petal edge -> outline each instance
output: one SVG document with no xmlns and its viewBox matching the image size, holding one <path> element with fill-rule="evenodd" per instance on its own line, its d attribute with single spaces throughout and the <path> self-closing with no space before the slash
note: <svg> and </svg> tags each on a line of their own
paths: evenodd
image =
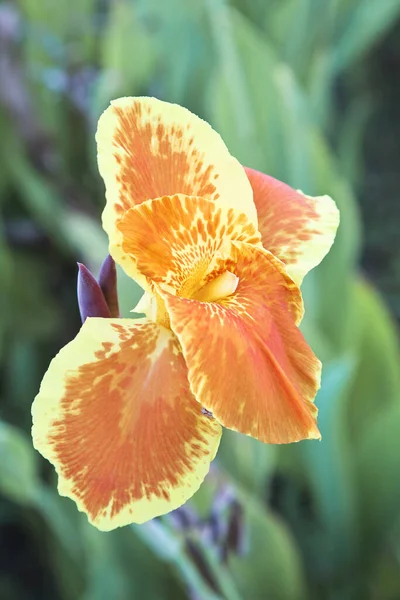
<svg viewBox="0 0 400 600">
<path fill-rule="evenodd" d="M 334 201 L 329 196 L 311 197 L 266 174 L 246 167 L 245 170 L 253 189 L 254 199 L 258 213 L 259 227 L 262 236 L 264 248 L 271 252 L 285 263 L 287 271 L 296 283 L 300 285 L 305 275 L 322 261 L 333 244 L 340 219 L 339 211 Z"/>
</svg>

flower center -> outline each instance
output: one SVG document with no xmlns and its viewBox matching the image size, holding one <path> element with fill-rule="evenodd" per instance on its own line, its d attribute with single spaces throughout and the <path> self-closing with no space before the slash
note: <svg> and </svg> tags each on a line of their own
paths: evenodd
<svg viewBox="0 0 400 600">
<path fill-rule="evenodd" d="M 229 271 L 226 271 L 206 284 L 192 296 L 193 299 L 204 302 L 213 302 L 231 295 L 236 291 L 239 280 L 238 277 Z"/>
<path fill-rule="evenodd" d="M 187 299 L 191 299 L 203 302 L 213 302 L 231 295 L 236 291 L 239 280 L 238 277 L 229 271 L 226 271 L 206 284 L 198 290 L 190 295 Z M 169 329 L 170 329 L 170 319 L 163 299 L 157 292 L 151 293 L 146 292 L 143 296 L 134 310 L 134 312 L 143 312 L 151 320 Z M 180 293 L 177 294 L 182 297 Z"/>
</svg>

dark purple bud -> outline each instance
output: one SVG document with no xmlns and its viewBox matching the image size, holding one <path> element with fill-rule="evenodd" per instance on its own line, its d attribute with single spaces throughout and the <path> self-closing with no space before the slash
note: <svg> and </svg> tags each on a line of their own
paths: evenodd
<svg viewBox="0 0 400 600">
<path fill-rule="evenodd" d="M 227 513 L 231 505 L 236 499 L 236 495 L 234 489 L 229 485 L 222 485 L 218 490 L 214 498 L 212 508 L 212 514 L 216 516 L 222 516 Z"/>
<path fill-rule="evenodd" d="M 101 267 L 99 275 L 99 284 L 110 311 L 111 317 L 115 318 L 120 316 L 119 311 L 117 288 L 117 276 L 115 263 L 112 257 L 109 254 L 105 259 Z"/>
<path fill-rule="evenodd" d="M 184 530 L 193 529 L 197 527 L 199 522 L 199 518 L 196 512 L 188 505 L 184 505 L 169 513 L 166 518 L 171 521 L 173 527 L 177 530 L 183 531 Z"/>
<path fill-rule="evenodd" d="M 77 288 L 78 304 L 82 322 L 83 324 L 87 317 L 95 317 L 110 318 L 111 314 L 101 288 L 95 278 L 83 264 L 78 263 L 79 273 L 78 271 Z"/>
<path fill-rule="evenodd" d="M 218 582 L 217 582 L 214 574 L 208 564 L 207 560 L 202 551 L 200 547 L 196 544 L 194 540 L 187 538 L 186 541 L 186 552 L 190 557 L 200 575 L 213 591 L 220 595 L 221 591 Z"/>
<path fill-rule="evenodd" d="M 243 509 L 238 499 L 234 490 L 231 486 L 227 485 L 220 488 L 214 499 L 211 513 L 208 522 L 209 527 L 213 528 L 214 532 L 214 543 L 219 549 L 222 562 L 226 562 L 230 553 L 241 554 L 245 553 L 245 533 Z"/>
<path fill-rule="evenodd" d="M 244 518 L 244 513 L 242 505 L 237 500 L 232 503 L 230 510 L 226 540 L 227 549 L 232 552 L 240 556 L 244 555 L 246 551 L 246 540 Z"/>
<path fill-rule="evenodd" d="M 228 519 L 230 506 L 234 498 L 233 491 L 230 486 L 223 485 L 218 491 L 214 497 L 213 504 L 209 516 L 202 524 L 200 531 L 200 535 L 202 542 L 208 546 L 215 546 L 220 552 L 221 557 L 224 557 L 225 548 L 228 531 Z"/>
<path fill-rule="evenodd" d="M 202 524 L 200 531 L 201 540 L 208 546 L 218 546 L 225 537 L 226 531 L 226 524 L 219 518 L 215 515 L 211 514 Z"/>
</svg>

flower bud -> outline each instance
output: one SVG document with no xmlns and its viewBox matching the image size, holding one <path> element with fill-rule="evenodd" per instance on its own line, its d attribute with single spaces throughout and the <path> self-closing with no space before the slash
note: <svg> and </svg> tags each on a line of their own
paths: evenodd
<svg viewBox="0 0 400 600">
<path fill-rule="evenodd" d="M 109 318 L 111 314 L 102 290 L 95 278 L 83 264 L 78 263 L 79 273 L 78 271 L 77 288 L 78 304 L 82 322 L 83 324 L 87 317 L 96 317 Z"/>
<path fill-rule="evenodd" d="M 105 259 L 101 267 L 99 275 L 99 284 L 109 309 L 111 317 L 116 318 L 120 317 L 117 289 L 117 275 L 115 262 L 109 254 Z"/>
</svg>

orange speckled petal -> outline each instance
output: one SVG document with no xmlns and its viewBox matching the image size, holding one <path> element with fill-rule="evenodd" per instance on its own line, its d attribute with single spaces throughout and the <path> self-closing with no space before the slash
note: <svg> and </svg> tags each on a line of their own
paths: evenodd
<svg viewBox="0 0 400 600">
<path fill-rule="evenodd" d="M 307 196 L 272 177 L 246 167 L 246 172 L 253 189 L 254 199 L 258 213 L 259 227 L 262 236 L 264 248 L 271 252 L 285 263 L 288 272 L 296 283 L 300 284 L 306 273 L 319 264 L 328 252 L 333 243 L 339 223 L 339 212 L 334 202 L 329 196 L 313 197 Z"/>
<path fill-rule="evenodd" d="M 117 225 L 122 235 L 123 260 L 122 265 L 128 261 L 135 260 L 137 270 L 156 283 L 170 286 L 182 296 L 189 297 L 199 289 L 207 280 L 207 276 L 220 261 L 223 256 L 229 256 L 232 240 L 242 241 L 262 247 L 260 234 L 243 214 L 205 199 L 177 194 L 144 202 L 128 211 Z"/>
<path fill-rule="evenodd" d="M 115 99 L 100 118 L 96 135 L 99 170 L 105 182 L 107 202 L 103 215 L 103 227 L 109 236 L 111 256 L 120 264 L 121 252 L 120 239 L 115 223 L 130 208 L 146 200 L 179 193 L 194 196 L 200 196 L 225 206 L 234 208 L 246 214 L 251 222 L 257 227 L 257 214 L 253 200 L 251 186 L 243 168 L 229 152 L 221 138 L 210 125 L 183 107 L 147 97 Z M 137 276 L 133 264 L 131 276 Z"/>
<path fill-rule="evenodd" d="M 267 443 L 287 443 L 309 438 L 321 438 L 316 423 L 317 410 L 313 401 L 320 384 L 320 363 L 309 347 L 295 324 L 302 312 L 301 296 L 298 288 L 286 273 L 282 264 L 266 251 L 244 243 L 235 243 L 232 255 L 227 268 L 240 279 L 235 293 L 225 299 L 210 303 L 183 299 L 161 291 L 169 314 L 172 329 L 179 339 L 188 368 L 191 388 L 200 404 L 209 410 L 221 424 Z"/>
<path fill-rule="evenodd" d="M 89 318 L 73 341 L 54 358 L 45 376 L 32 408 L 34 446 L 55 465 L 59 478 L 59 494 L 72 498 L 95 526 L 104 531 L 134 522 L 140 523 L 180 506 L 197 490 L 209 469 L 209 465 L 217 450 L 221 433 L 220 424 L 204 414 L 189 389 L 186 366 L 177 341 L 172 332 L 146 320 Z"/>
</svg>

